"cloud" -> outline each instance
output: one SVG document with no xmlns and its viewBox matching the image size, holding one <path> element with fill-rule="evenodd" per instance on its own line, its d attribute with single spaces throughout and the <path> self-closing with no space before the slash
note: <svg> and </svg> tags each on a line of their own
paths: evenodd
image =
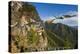
<svg viewBox="0 0 80 54">
<path fill-rule="evenodd" d="M 43 21 L 44 20 L 45 21 L 55 19 L 57 20 L 54 20 L 53 24 L 54 23 L 60 23 L 65 24 L 71 26 L 78 26 L 78 12 L 76 11 L 70 11 L 65 13 L 64 13 L 57 16 L 58 17 L 60 17 L 64 15 L 76 15 L 76 16 L 68 18 L 61 19 L 57 19 L 53 16 L 48 16 L 44 17 Z"/>
<path fill-rule="evenodd" d="M 71 26 L 77 26 L 78 24 L 78 17 L 77 16 L 75 17 L 70 18 L 58 19 L 53 22 L 54 23 L 60 23 L 65 24 Z"/>
<path fill-rule="evenodd" d="M 49 17 L 45 17 L 41 20 L 47 21 L 48 20 L 57 19 L 53 16 L 47 16 Z"/>
<path fill-rule="evenodd" d="M 59 15 L 59 16 L 66 15 L 76 15 L 76 16 L 69 18 L 60 19 L 56 19 L 53 23 L 60 23 L 65 24 L 71 26 L 78 26 L 78 12 L 76 11 L 71 11 L 64 13 Z"/>
</svg>

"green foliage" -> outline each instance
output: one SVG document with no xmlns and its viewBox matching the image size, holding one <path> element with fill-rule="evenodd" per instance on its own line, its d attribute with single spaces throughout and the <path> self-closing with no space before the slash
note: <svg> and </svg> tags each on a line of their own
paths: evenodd
<svg viewBox="0 0 80 54">
<path fill-rule="evenodd" d="M 69 27 L 70 26 L 64 25 L 65 24 L 57 23 L 57 24 L 54 24 L 52 23 L 52 24 L 47 24 L 47 22 L 45 22 L 46 33 L 47 32 L 48 36 L 50 36 L 48 37 L 48 42 L 50 44 L 49 46 L 51 45 L 52 46 L 52 45 L 54 46 L 53 44 L 54 44 L 54 41 L 57 44 L 58 47 L 63 47 L 67 49 L 70 49 L 70 48 L 72 49 L 73 48 L 75 47 L 75 43 L 77 43 L 77 39 L 76 38 L 77 38 L 77 33 L 76 34 L 77 30 L 73 29 L 72 27 Z M 53 42 L 52 43 L 50 43 L 53 40 Z M 49 38 L 49 37 L 51 37 Z M 51 40 L 50 40 L 51 39 Z M 63 40 L 63 41 L 62 41 Z"/>
<path fill-rule="evenodd" d="M 27 12 L 31 12 L 35 10 L 35 7 L 31 5 L 30 5 L 26 4 L 28 5 L 23 5 L 23 9 L 22 10 Z"/>
<path fill-rule="evenodd" d="M 34 27 L 32 27 L 28 33 L 28 43 L 31 44 L 36 44 L 38 42 L 39 38 L 37 32 L 36 32 Z"/>
<path fill-rule="evenodd" d="M 65 38 L 64 47 L 67 48 L 72 48 L 72 44 L 68 38 L 66 36 Z"/>
</svg>

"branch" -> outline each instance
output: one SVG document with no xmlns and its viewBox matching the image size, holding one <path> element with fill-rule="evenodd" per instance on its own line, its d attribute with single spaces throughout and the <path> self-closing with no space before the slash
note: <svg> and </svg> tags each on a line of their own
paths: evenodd
<svg viewBox="0 0 80 54">
<path fill-rule="evenodd" d="M 14 23 L 16 24 L 10 25 L 11 27 L 15 27 L 18 23 L 19 22 Z"/>
</svg>

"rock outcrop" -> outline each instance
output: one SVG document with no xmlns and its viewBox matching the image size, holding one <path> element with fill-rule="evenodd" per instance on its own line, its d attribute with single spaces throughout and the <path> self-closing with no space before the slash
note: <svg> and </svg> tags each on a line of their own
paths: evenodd
<svg viewBox="0 0 80 54">
<path fill-rule="evenodd" d="M 11 45 L 10 49 L 10 52 L 20 52 L 35 51 L 42 51 L 46 49 L 47 45 L 47 38 L 44 34 L 45 31 L 41 20 L 37 12 L 35 7 L 29 3 L 25 2 L 12 1 L 13 2 L 10 2 L 11 11 L 10 9 L 11 15 L 11 26 L 10 24 L 11 32 L 11 40 L 10 44 L 11 42 L 10 47 Z"/>
</svg>

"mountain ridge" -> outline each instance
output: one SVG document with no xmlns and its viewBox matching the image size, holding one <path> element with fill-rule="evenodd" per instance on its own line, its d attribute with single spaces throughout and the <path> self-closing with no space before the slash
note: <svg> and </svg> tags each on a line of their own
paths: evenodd
<svg viewBox="0 0 80 54">
<path fill-rule="evenodd" d="M 77 29 L 73 29 L 73 28 L 63 24 L 59 23 L 53 24 L 55 23 L 50 23 L 52 24 L 46 24 L 45 28 L 46 27 L 47 30 L 48 28 L 47 32 L 48 35 L 49 32 L 48 31 L 51 30 L 49 31 L 57 35 L 57 37 L 61 37 L 59 38 L 64 40 L 64 44 L 63 42 L 62 45 L 63 47 L 66 40 L 70 42 L 72 46 L 71 47 L 75 48 L 75 46 L 77 43 L 77 37 L 78 39 L 77 34 L 78 36 L 77 31 L 78 33 Z M 60 46 L 61 45 L 57 46 L 60 47 Z M 49 33 L 49 35 L 50 35 L 50 34 Z M 58 42 L 59 42 L 59 41 L 58 40 Z"/>
</svg>

